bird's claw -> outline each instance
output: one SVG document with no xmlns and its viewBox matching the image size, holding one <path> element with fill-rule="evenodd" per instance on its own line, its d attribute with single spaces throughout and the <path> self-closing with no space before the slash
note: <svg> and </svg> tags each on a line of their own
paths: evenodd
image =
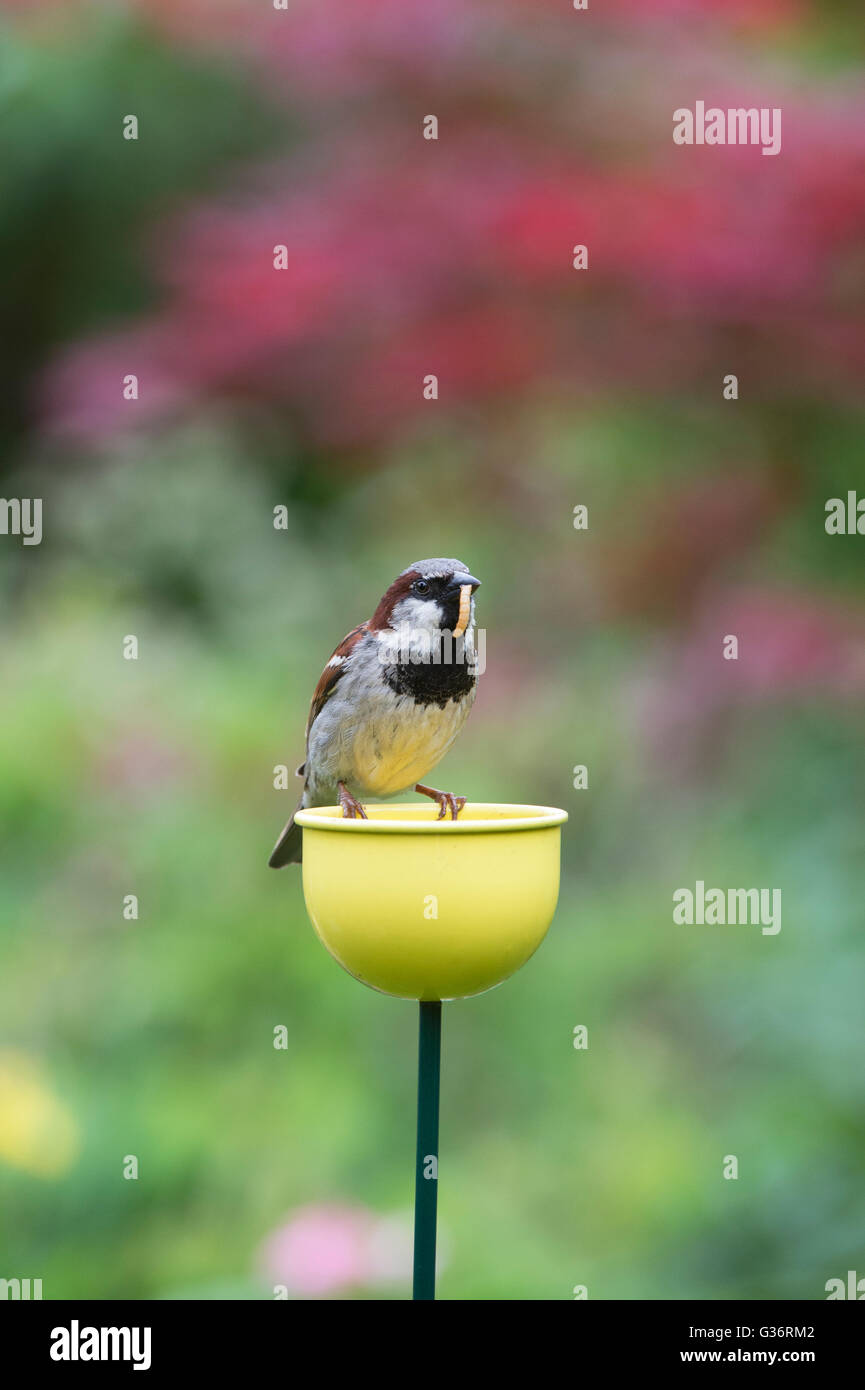
<svg viewBox="0 0 865 1390">
<path fill-rule="evenodd" d="M 446 818 L 446 813 L 449 808 L 451 814 L 451 819 L 455 821 L 466 803 L 466 798 L 456 796 L 451 793 L 441 793 L 438 799 L 439 811 L 437 818 L 440 820 Z"/>
<path fill-rule="evenodd" d="M 441 820 L 445 818 L 448 810 L 450 810 L 452 820 L 456 821 L 460 813 L 466 804 L 467 798 L 450 793 L 427 787 L 418 783 L 414 789 L 421 794 L 427 795 L 437 802 L 439 809 L 437 819 Z"/>
<path fill-rule="evenodd" d="M 362 805 L 348 790 L 344 783 L 338 782 L 338 799 L 343 811 L 343 818 L 356 818 L 369 819 Z"/>
</svg>

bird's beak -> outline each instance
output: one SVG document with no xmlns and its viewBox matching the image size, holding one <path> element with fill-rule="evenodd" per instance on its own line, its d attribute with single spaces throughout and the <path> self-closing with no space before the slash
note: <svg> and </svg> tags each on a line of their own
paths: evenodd
<svg viewBox="0 0 865 1390">
<path fill-rule="evenodd" d="M 454 593 L 466 586 L 470 587 L 472 591 L 480 587 L 481 582 L 470 574 L 458 572 L 452 576 L 452 579 L 448 587 L 448 591 Z"/>
<path fill-rule="evenodd" d="M 471 600 L 475 589 L 479 587 L 481 582 L 468 573 L 459 573 L 454 575 L 447 591 L 452 592 L 459 591 L 460 599 L 458 621 L 453 630 L 453 636 L 458 639 L 463 635 L 468 625 L 471 613 Z"/>
</svg>

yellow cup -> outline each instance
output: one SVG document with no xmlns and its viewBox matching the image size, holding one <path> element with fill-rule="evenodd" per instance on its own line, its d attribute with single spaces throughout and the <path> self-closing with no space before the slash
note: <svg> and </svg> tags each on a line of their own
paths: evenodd
<svg viewBox="0 0 865 1390">
<path fill-rule="evenodd" d="M 436 819 L 437 807 L 420 804 L 367 806 L 368 820 L 344 818 L 340 807 L 309 808 L 296 816 L 303 829 L 303 883 L 307 909 L 323 945 L 346 970 L 364 984 L 393 996 L 428 1001 L 469 997 L 499 985 L 525 963 L 541 943 L 552 920 L 558 898 L 561 825 L 568 819 L 565 810 L 538 806 L 469 803 L 456 821 Z"/>
</svg>

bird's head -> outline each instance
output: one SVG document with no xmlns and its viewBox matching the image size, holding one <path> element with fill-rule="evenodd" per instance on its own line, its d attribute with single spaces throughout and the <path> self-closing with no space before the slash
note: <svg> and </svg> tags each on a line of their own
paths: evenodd
<svg viewBox="0 0 865 1390">
<path fill-rule="evenodd" d="M 379 603 L 370 625 L 373 630 L 406 629 L 430 636 L 443 632 L 451 632 L 456 639 L 464 636 L 474 623 L 474 594 L 480 583 L 462 562 L 455 559 L 436 558 L 416 562 L 406 568 L 389 587 Z"/>
</svg>

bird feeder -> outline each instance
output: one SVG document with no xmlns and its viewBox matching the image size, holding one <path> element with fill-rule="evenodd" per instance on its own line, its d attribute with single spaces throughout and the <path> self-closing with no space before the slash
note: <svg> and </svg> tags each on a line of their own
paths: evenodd
<svg viewBox="0 0 865 1390">
<path fill-rule="evenodd" d="M 567 819 L 566 811 L 542 806 L 468 803 L 457 820 L 437 819 L 435 809 L 420 804 L 368 806 L 366 820 L 345 818 L 339 806 L 302 810 L 295 817 L 303 829 L 303 885 L 307 909 L 321 942 L 342 967 L 362 983 L 387 995 L 419 1001 L 419 1042 L 413 1299 L 428 1300 L 435 1298 L 435 1276 L 441 1017 L 442 1003 L 479 994 L 502 983 L 532 957 L 548 930 L 558 900 L 561 826 Z"/>
</svg>

